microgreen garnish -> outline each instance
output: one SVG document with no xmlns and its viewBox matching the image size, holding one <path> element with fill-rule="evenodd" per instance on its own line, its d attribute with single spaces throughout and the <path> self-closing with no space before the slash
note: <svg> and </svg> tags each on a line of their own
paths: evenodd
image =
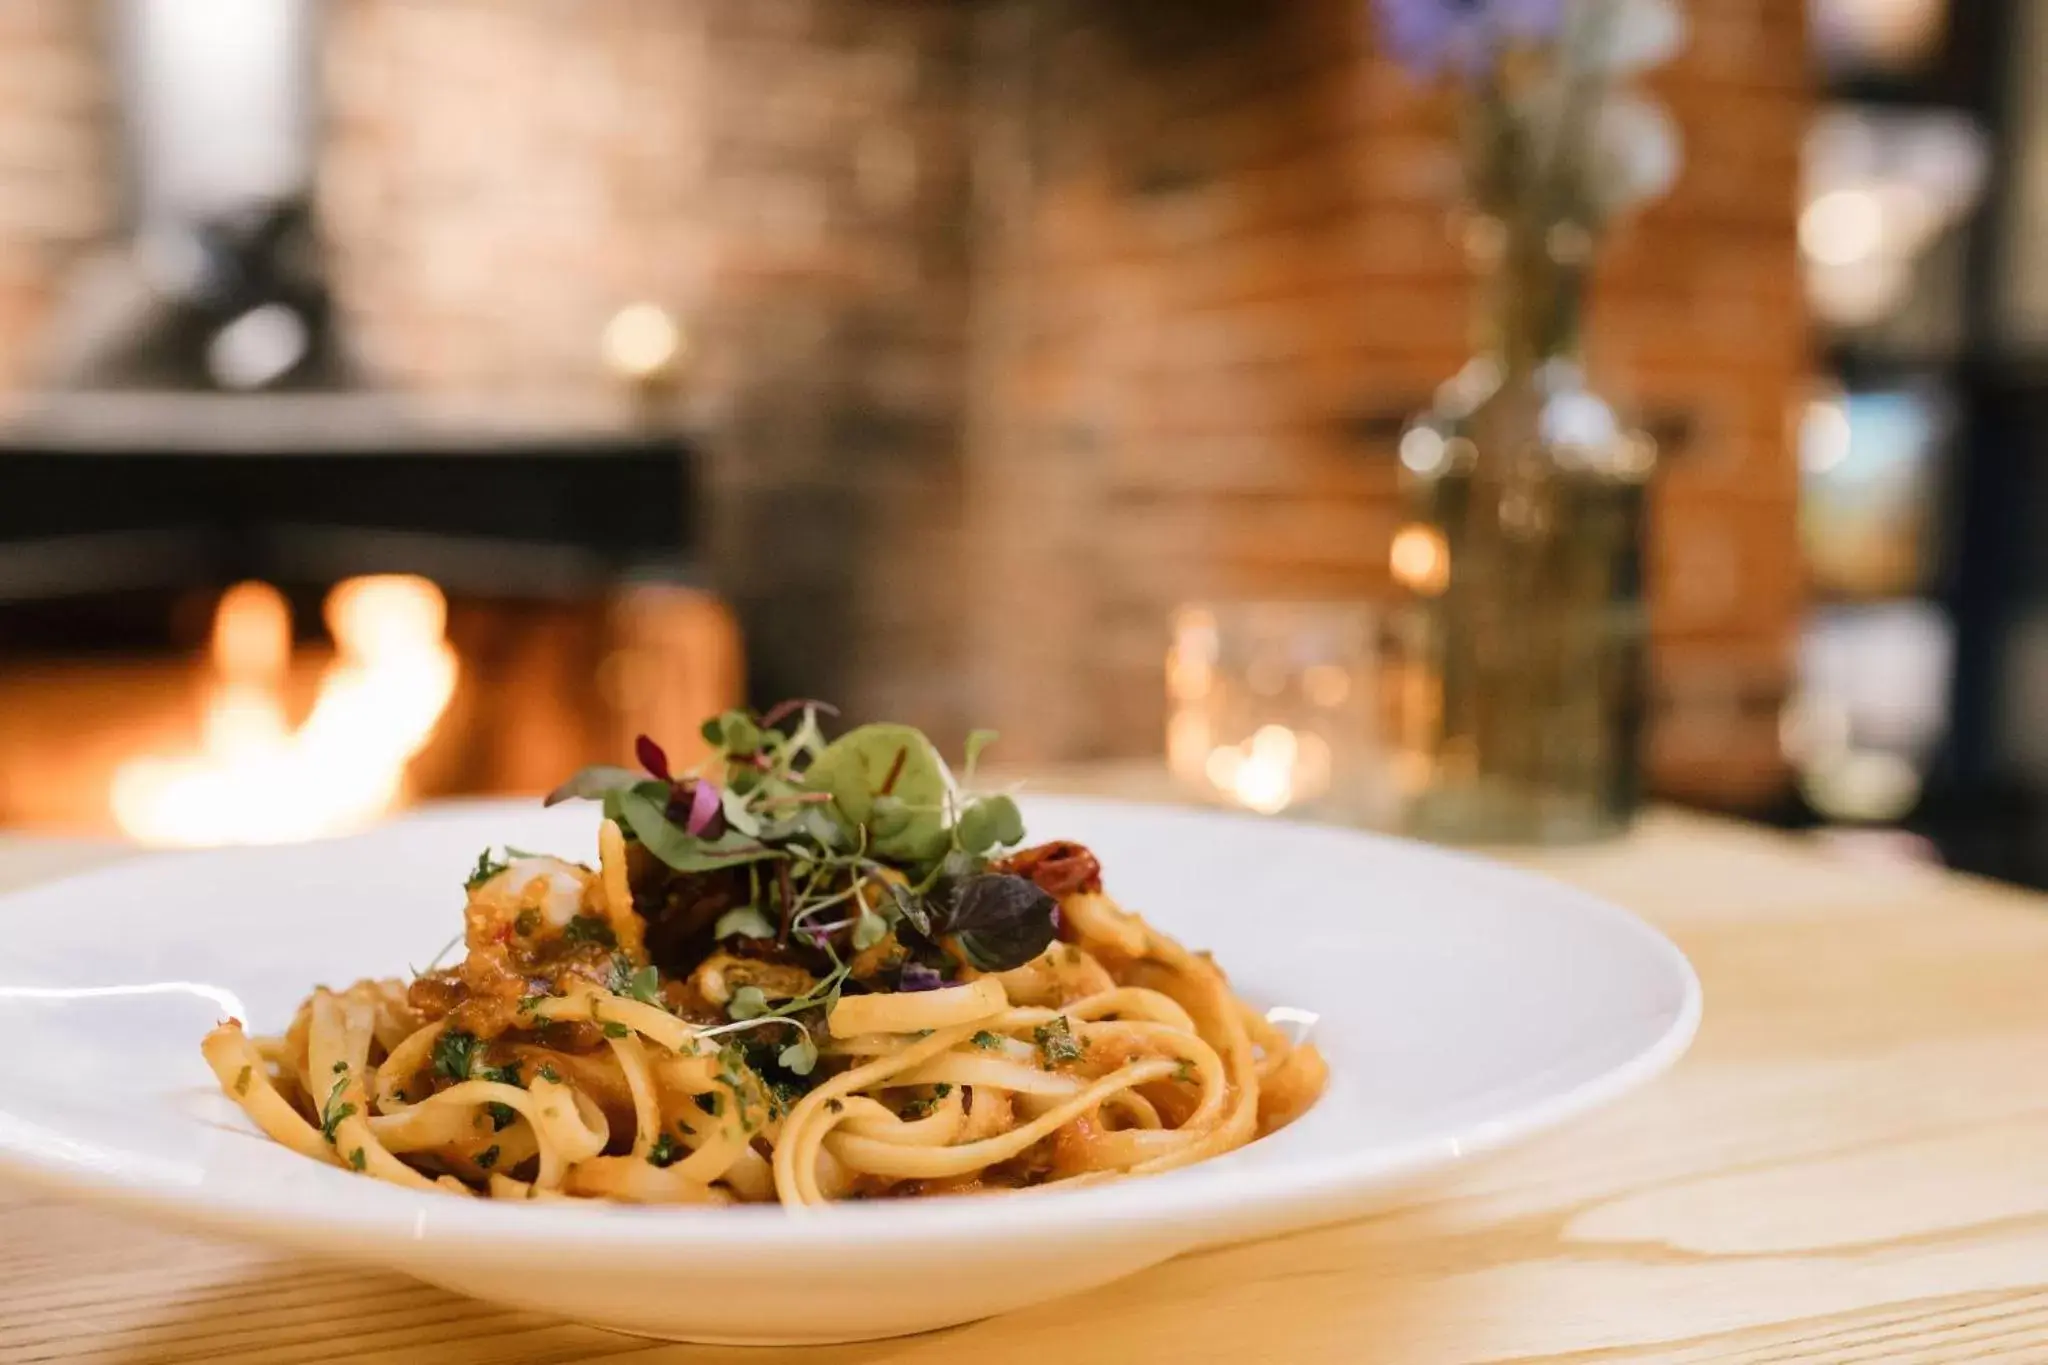
<svg viewBox="0 0 2048 1365">
<path fill-rule="evenodd" d="M 537 1077 L 556 1084 L 561 1084 L 562 1078 L 558 1070 L 550 1063 L 543 1063 L 537 1070 Z"/>
<path fill-rule="evenodd" d="M 760 940 L 773 939 L 777 934 L 777 927 L 759 907 L 749 904 L 728 911 L 719 917 L 713 928 L 713 937 L 718 940 L 738 936 Z"/>
<path fill-rule="evenodd" d="M 624 988 L 619 993 L 638 1002 L 658 1007 L 663 1005 L 660 989 L 660 978 L 657 969 L 650 964 L 633 971 L 624 983 Z"/>
<path fill-rule="evenodd" d="M 613 1021 L 605 1021 L 602 1025 L 602 1031 L 605 1037 L 612 1039 L 622 1039 L 628 1036 L 631 1031 L 626 1025 Z"/>
<path fill-rule="evenodd" d="M 780 1065 L 799 1076 L 808 1076 L 815 1068 L 818 1058 L 818 1052 L 808 1030 L 800 1030 L 797 1040 L 778 1052 L 777 1059 Z"/>
<path fill-rule="evenodd" d="M 677 1160 L 682 1154 L 681 1145 L 672 1137 L 664 1131 L 650 1145 L 646 1158 L 647 1162 L 656 1167 L 665 1168 Z"/>
<path fill-rule="evenodd" d="M 889 934 L 889 926 L 883 917 L 870 911 L 865 910 L 856 918 L 850 944 L 857 951 L 864 951 L 881 942 Z"/>
<path fill-rule="evenodd" d="M 517 1111 L 511 1106 L 495 1100 L 486 1104 L 486 1109 L 491 1119 L 494 1131 L 501 1131 L 515 1121 L 518 1116 Z"/>
<path fill-rule="evenodd" d="M 1053 1019 L 1034 1029 L 1034 1038 L 1044 1062 L 1048 1068 L 1078 1061 L 1083 1055 L 1083 1046 L 1074 1036 L 1065 1015 L 1056 1015 Z"/>
</svg>

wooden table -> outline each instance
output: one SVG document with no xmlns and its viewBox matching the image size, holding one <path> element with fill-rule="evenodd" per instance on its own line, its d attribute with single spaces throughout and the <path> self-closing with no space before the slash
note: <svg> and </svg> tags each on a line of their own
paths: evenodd
<svg viewBox="0 0 2048 1365">
<path fill-rule="evenodd" d="M 1542 1362 L 2048 1362 L 2048 901 L 1931 871 L 1855 863 L 1807 844 L 1739 827 L 1660 813 L 1623 844 L 1530 857 L 1532 864 L 1635 908 L 1677 938 L 1705 979 L 1707 1016 L 1694 1051 L 1673 1073 L 1618 1105 L 1527 1147 L 1473 1165 L 1394 1212 L 1346 1226 L 1185 1258 L 1104 1291 L 977 1325 L 914 1339 L 816 1350 L 738 1352 L 650 1343 L 468 1301 L 394 1275 L 176 1233 L 0 1188 L 0 1361 L 309 1362 L 806 1361 L 806 1365 L 971 1362 L 1335 1363 Z M 0 842 L 0 883 L 18 884 L 109 856 L 104 849 Z"/>
</svg>

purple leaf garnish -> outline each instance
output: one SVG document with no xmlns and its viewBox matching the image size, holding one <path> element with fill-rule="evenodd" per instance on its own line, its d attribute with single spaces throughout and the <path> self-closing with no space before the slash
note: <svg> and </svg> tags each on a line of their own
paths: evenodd
<svg viewBox="0 0 2048 1365">
<path fill-rule="evenodd" d="M 905 964 L 901 970 L 898 988 L 900 992 L 918 992 L 937 989 L 944 985 L 944 979 L 938 971 L 913 961 Z"/>
<path fill-rule="evenodd" d="M 1056 935 L 1058 905 L 1050 895 L 1027 879 L 1007 874 L 981 874 L 967 878 L 959 886 L 951 905 L 935 923 L 936 932 L 952 936 L 970 963 L 981 971 L 998 972 L 1017 968 L 1045 951 Z"/>
<path fill-rule="evenodd" d="M 673 781 L 667 756 L 659 744 L 644 733 L 635 738 L 635 750 L 636 758 L 647 772 L 664 781 Z"/>
</svg>

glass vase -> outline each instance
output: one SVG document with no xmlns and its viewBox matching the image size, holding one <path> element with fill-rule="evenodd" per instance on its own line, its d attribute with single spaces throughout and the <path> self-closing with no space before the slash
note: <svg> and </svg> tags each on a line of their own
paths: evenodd
<svg viewBox="0 0 2048 1365">
<path fill-rule="evenodd" d="M 1654 446 L 1618 421 L 1612 407 L 1587 385 L 1579 350 L 1585 244 L 1555 230 L 1520 234 L 1497 225 L 1489 240 L 1478 353 L 1403 434 L 1400 450 L 1406 523 L 1395 538 L 1391 569 L 1406 598 L 1402 652 L 1410 671 L 1403 724 L 1411 787 L 1406 824 L 1419 836 L 1454 843 L 1551 843 L 1594 839 L 1625 829 L 1641 803 L 1646 631 L 1643 586 L 1645 486 L 1654 464 Z"/>
</svg>

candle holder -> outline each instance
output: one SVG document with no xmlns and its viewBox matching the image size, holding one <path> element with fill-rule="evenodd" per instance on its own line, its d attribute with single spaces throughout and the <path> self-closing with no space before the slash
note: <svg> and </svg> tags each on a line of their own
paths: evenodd
<svg viewBox="0 0 2048 1365">
<path fill-rule="evenodd" d="M 1382 740 L 1383 623 L 1371 605 L 1347 602 L 1237 602 L 1188 604 L 1175 611 L 1167 663 L 1167 765 L 1185 788 L 1213 802 L 1261 813 L 1361 824 L 1389 824 L 1399 808 L 1396 785 Z"/>
</svg>

